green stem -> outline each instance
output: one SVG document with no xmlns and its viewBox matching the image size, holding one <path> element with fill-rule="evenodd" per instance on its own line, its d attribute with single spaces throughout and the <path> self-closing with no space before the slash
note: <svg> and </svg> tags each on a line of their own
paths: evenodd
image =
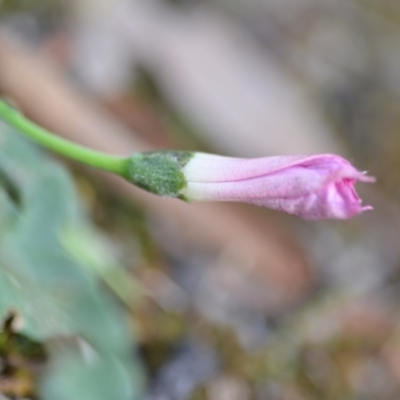
<svg viewBox="0 0 400 400">
<path fill-rule="evenodd" d="M 129 158 L 109 155 L 101 152 L 95 151 L 56 136 L 49 131 L 37 125 L 29 120 L 3 100 L 0 100 L 0 118 L 5 122 L 22 133 L 26 136 L 45 147 L 64 156 L 87 165 L 124 176 L 126 172 Z"/>
</svg>

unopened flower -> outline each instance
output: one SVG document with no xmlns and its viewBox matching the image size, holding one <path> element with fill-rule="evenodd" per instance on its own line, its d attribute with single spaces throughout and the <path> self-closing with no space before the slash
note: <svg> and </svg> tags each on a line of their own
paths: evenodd
<svg viewBox="0 0 400 400">
<path fill-rule="evenodd" d="M 241 159 L 201 153 L 179 152 L 153 152 L 134 155 L 130 174 L 132 182 L 156 194 L 189 200 L 214 201 L 234 201 L 248 203 L 290 213 L 305 219 L 321 219 L 332 218 L 345 219 L 373 208 L 369 206 L 363 206 L 354 188 L 355 181 L 373 182 L 374 179 L 357 170 L 347 161 L 341 157 L 329 154 L 309 156 L 280 156 L 251 159 Z"/>
</svg>

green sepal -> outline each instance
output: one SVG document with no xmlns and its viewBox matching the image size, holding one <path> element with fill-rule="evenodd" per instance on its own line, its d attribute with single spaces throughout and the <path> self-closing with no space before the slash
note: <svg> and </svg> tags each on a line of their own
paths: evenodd
<svg viewBox="0 0 400 400">
<path fill-rule="evenodd" d="M 183 200 L 187 200 L 183 194 L 187 184 L 186 179 L 181 169 L 190 161 L 194 154 L 193 152 L 185 151 L 153 151 L 151 152 L 139 153 L 132 155 L 127 163 L 126 174 L 125 178 L 134 184 L 152 193 L 165 197 L 172 197 L 179 198 Z"/>
</svg>

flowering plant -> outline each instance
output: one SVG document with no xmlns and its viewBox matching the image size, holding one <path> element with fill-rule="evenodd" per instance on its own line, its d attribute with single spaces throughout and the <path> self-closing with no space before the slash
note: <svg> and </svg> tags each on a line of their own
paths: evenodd
<svg viewBox="0 0 400 400">
<path fill-rule="evenodd" d="M 373 182 L 374 178 L 370 177 L 354 168 L 348 161 L 339 156 L 330 154 L 303 156 L 304 155 L 267 157 L 252 159 L 241 159 L 188 151 L 160 151 L 134 154 L 126 157 L 116 157 L 91 150 L 57 137 L 28 120 L 2 100 L 0 106 L 0 117 L 26 135 L 48 148 L 85 164 L 118 174 L 137 186 L 160 196 L 179 198 L 188 201 L 235 201 L 253 204 L 293 214 L 305 219 L 325 219 L 329 218 L 346 219 L 372 208 L 371 206 L 363 206 L 354 188 L 356 181 Z"/>
</svg>

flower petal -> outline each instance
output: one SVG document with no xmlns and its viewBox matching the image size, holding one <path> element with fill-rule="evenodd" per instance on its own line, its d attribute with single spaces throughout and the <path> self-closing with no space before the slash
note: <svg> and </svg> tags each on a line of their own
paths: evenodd
<svg viewBox="0 0 400 400">
<path fill-rule="evenodd" d="M 249 159 L 245 159 L 221 156 L 203 153 L 195 153 L 194 157 L 184 166 L 182 170 L 188 181 L 195 182 L 219 182 L 234 181 L 253 178 L 271 173 L 275 173 L 280 171 L 297 165 L 301 165 L 307 168 L 329 168 L 334 165 L 337 170 L 339 165 L 351 167 L 355 172 L 357 172 L 348 161 L 336 155 L 329 154 L 305 156 L 303 155 L 277 156 Z"/>
<path fill-rule="evenodd" d="M 372 208 L 363 206 L 354 188 L 355 181 L 373 182 L 375 178 L 369 177 L 358 171 L 346 160 L 336 155 L 296 156 L 270 157 L 246 160 L 197 153 L 182 170 L 187 180 L 187 186 L 184 194 L 188 199 L 199 200 L 239 201 L 266 207 L 296 215 L 303 218 L 310 219 L 338 218 L 345 219 Z"/>
</svg>

